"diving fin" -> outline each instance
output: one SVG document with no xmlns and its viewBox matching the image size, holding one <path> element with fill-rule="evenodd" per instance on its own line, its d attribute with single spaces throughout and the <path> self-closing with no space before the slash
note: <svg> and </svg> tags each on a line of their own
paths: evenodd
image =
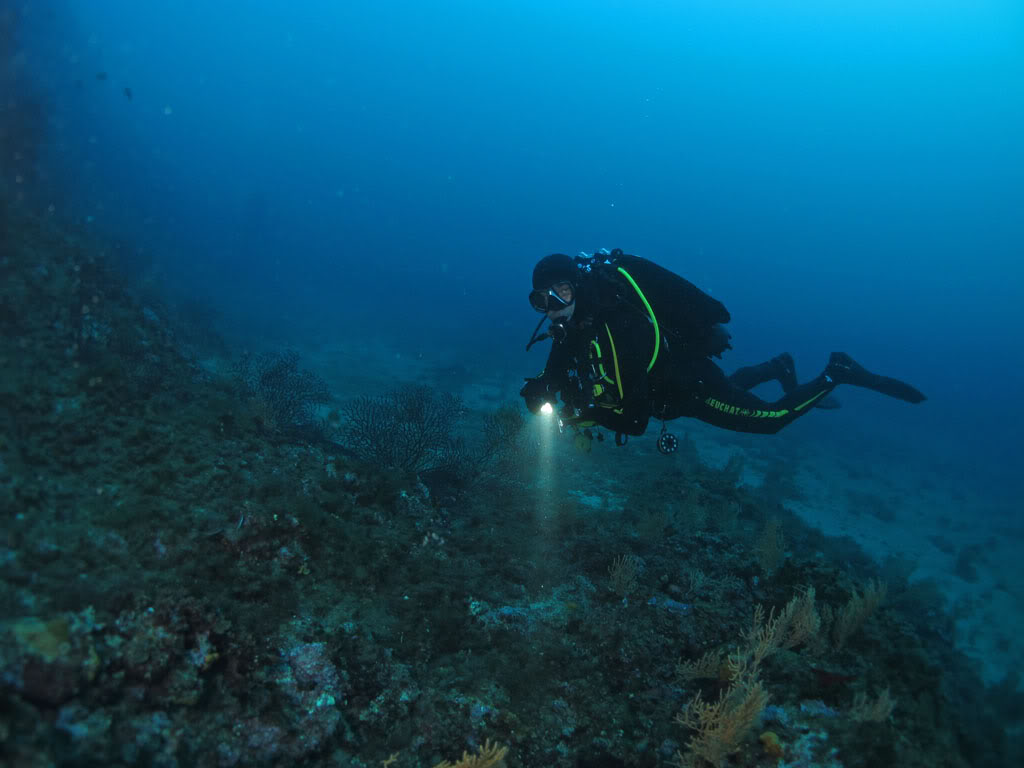
<svg viewBox="0 0 1024 768">
<path fill-rule="evenodd" d="M 872 373 L 857 363 L 847 354 L 840 352 L 833 352 L 823 374 L 837 384 L 849 384 L 873 390 L 880 393 L 915 404 L 925 400 L 926 396 L 914 387 L 900 380 Z"/>
</svg>

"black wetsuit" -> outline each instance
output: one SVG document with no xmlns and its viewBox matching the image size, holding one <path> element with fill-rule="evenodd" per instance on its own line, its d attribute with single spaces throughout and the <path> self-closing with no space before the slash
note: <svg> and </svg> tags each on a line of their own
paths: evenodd
<svg viewBox="0 0 1024 768">
<path fill-rule="evenodd" d="M 775 433 L 830 393 L 837 384 L 822 377 L 797 387 L 772 404 L 749 392 L 747 388 L 778 377 L 771 362 L 747 370 L 758 374 L 737 380 L 726 375 L 709 357 L 674 357 L 663 346 L 653 367 L 647 370 L 653 351 L 653 335 L 650 323 L 630 309 L 601 315 L 587 324 L 568 328 L 565 339 L 554 344 L 542 377 L 548 381 L 550 390 L 560 393 L 564 402 L 580 412 L 571 418 L 582 424 L 591 422 L 622 434 L 643 435 L 651 417 L 667 420 L 688 416 L 737 432 Z M 593 371 L 592 349 L 600 348 L 604 373 Z M 594 397 L 594 383 L 601 387 L 600 395 Z"/>
<path fill-rule="evenodd" d="M 615 270 L 620 261 L 608 261 L 591 269 L 580 283 L 576 308 L 570 321 L 553 329 L 553 347 L 542 375 L 528 382 L 522 393 L 528 399 L 542 391 L 559 394 L 566 404 L 563 420 L 582 426 L 595 424 L 625 435 L 643 435 L 651 417 L 666 420 L 687 416 L 733 431 L 773 434 L 821 403 L 839 383 L 854 383 L 916 403 L 925 398 L 916 389 L 897 380 L 871 374 L 841 353 L 835 353 L 825 371 L 804 385 L 797 384 L 791 358 L 786 354 L 761 365 L 744 368 L 728 377 L 711 358 L 717 350 L 707 342 L 716 324 L 729 316 L 722 305 L 677 276 L 685 291 L 695 291 L 706 300 L 701 303 L 692 293 L 687 306 L 703 306 L 709 317 L 686 320 L 687 333 L 662 322 L 655 333 L 657 310 L 630 300 L 633 289 Z M 779 380 L 786 394 L 778 400 L 768 403 L 750 392 L 749 388 L 773 379 Z"/>
</svg>

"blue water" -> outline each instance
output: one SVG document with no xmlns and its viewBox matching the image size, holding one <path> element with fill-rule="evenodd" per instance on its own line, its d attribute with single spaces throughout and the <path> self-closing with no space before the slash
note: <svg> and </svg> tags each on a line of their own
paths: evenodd
<svg viewBox="0 0 1024 768">
<path fill-rule="evenodd" d="M 175 276 L 176 290 L 208 298 L 243 321 L 255 315 L 297 335 L 313 327 L 342 335 L 369 313 L 377 329 L 421 352 L 439 348 L 489 364 L 519 354 L 533 318 L 525 301 L 530 265 L 544 253 L 620 247 L 672 267 L 725 302 L 733 314 L 734 348 L 726 366 L 756 362 L 787 348 L 807 376 L 817 372 L 832 349 L 844 349 L 874 368 L 915 382 L 931 399 L 916 410 L 853 394 L 847 421 L 909 436 L 950 464 L 982 469 L 989 487 L 1012 482 L 1022 421 L 1014 401 L 1024 384 L 1020 258 L 1024 243 L 1024 6 L 1013 2 L 861 2 L 854 4 L 723 2 L 306 2 L 297 9 L 274 2 L 110 2 L 24 2 L 23 67 L 43 88 L 54 199 L 62 209 L 144 247 Z M 520 363 L 528 374 L 538 367 L 537 353 Z"/>
</svg>

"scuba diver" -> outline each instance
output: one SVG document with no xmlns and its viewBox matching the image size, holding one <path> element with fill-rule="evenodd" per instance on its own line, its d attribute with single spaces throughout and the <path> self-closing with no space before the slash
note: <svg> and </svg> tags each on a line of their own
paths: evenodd
<svg viewBox="0 0 1024 768">
<path fill-rule="evenodd" d="M 906 382 L 869 372 L 845 353 L 833 352 L 823 372 L 809 382 L 798 384 L 792 356 L 785 352 L 762 364 L 740 369 L 728 377 L 713 360 L 732 347 L 725 325 L 731 318 L 724 305 L 676 274 L 642 257 L 604 249 L 592 255 L 552 254 L 541 259 L 534 268 L 530 305 L 543 315 L 526 349 L 549 337 L 553 342 L 544 371 L 527 381 L 520 393 L 532 413 L 547 405 L 555 407 L 561 395 L 560 423 L 584 430 L 595 425 L 616 432 L 616 445 L 645 432 L 651 417 L 667 422 L 685 415 L 732 431 L 773 434 L 815 407 L 839 407 L 830 394 L 840 383 L 863 387 L 916 404 L 927 398 Z M 776 379 L 784 390 L 783 398 L 768 403 L 749 391 L 754 386 Z M 670 454 L 678 441 L 663 426 L 658 449 Z M 551 320 L 547 330 L 539 331 L 545 320 Z"/>
</svg>

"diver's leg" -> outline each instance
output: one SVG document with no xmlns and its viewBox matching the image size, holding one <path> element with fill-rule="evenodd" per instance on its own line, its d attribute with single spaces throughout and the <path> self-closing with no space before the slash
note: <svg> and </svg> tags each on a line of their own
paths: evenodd
<svg viewBox="0 0 1024 768">
<path fill-rule="evenodd" d="M 709 359 L 696 362 L 696 372 L 691 381 L 693 386 L 683 415 L 694 417 L 713 425 L 734 431 L 769 434 L 777 432 L 801 415 L 808 412 L 837 386 L 837 382 L 825 378 L 824 374 L 805 384 L 796 386 L 776 402 L 765 401 L 748 391 L 737 386 L 715 365 Z"/>
<path fill-rule="evenodd" d="M 737 370 L 729 378 L 730 383 L 742 389 L 748 390 L 760 384 L 770 381 L 777 380 L 782 388 L 784 393 L 788 394 L 797 389 L 798 385 L 793 357 L 788 353 L 783 353 L 760 365 L 744 367 Z M 815 403 L 815 407 L 826 409 L 836 409 L 842 406 L 834 395 L 828 395 Z"/>
<path fill-rule="evenodd" d="M 795 368 L 792 356 L 788 353 L 783 353 L 767 361 L 758 365 L 740 368 L 728 377 L 730 383 L 741 389 L 749 390 L 760 384 L 775 380 L 779 381 L 785 393 L 797 387 Z"/>
<path fill-rule="evenodd" d="M 825 370 L 811 381 L 798 386 L 773 403 L 762 400 L 751 393 L 734 385 L 716 365 L 709 360 L 697 361 L 689 379 L 691 389 L 678 415 L 687 415 L 717 426 L 735 431 L 770 434 L 776 432 L 809 411 L 829 395 L 837 385 L 846 384 L 868 388 L 913 403 L 920 403 L 926 398 L 920 391 L 905 382 L 869 372 L 844 353 L 833 353 Z"/>
</svg>

